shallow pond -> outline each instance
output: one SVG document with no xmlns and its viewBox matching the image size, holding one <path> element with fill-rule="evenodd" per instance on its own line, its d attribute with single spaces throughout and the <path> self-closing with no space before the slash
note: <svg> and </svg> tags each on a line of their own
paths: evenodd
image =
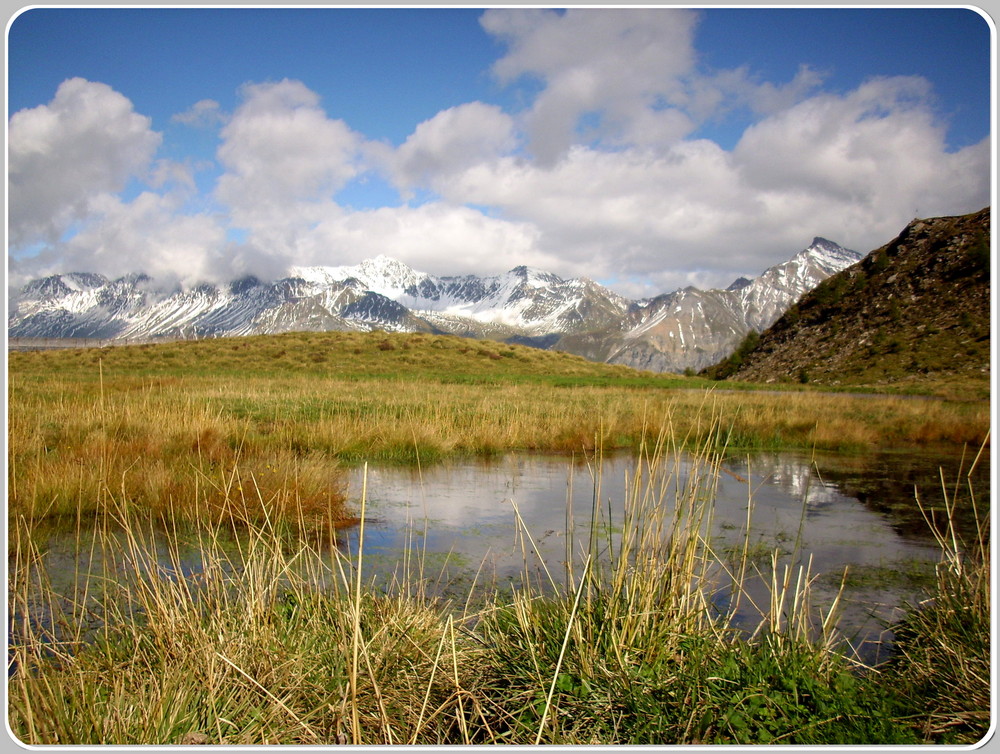
<svg viewBox="0 0 1000 754">
<path fill-rule="evenodd" d="M 541 584 L 564 579 L 571 561 L 578 569 L 593 535 L 601 552 L 618 547 L 624 506 L 631 489 L 642 489 L 650 475 L 632 454 L 611 455 L 598 461 L 526 454 L 511 454 L 492 460 L 453 460 L 426 467 L 372 467 L 350 471 L 349 492 L 352 506 L 358 509 L 365 489 L 364 579 L 377 586 L 418 576 L 431 592 L 460 602 L 481 589 L 514 587 L 526 576 Z M 869 663 L 885 656 L 892 637 L 886 628 L 904 606 L 922 600 L 941 554 L 914 500 L 915 486 L 925 507 L 942 509 L 942 479 L 964 479 L 970 463 L 955 457 L 882 454 L 862 457 L 761 454 L 726 459 L 711 476 L 712 519 L 704 534 L 714 553 L 724 560 L 749 542 L 751 565 L 767 576 L 774 551 L 779 555 L 779 568 L 809 563 L 814 609 L 824 609 L 835 598 L 847 567 L 839 630 Z M 38 550 L 50 591 L 67 595 L 81 593 L 81 574 L 101 574 L 86 590 L 97 593 L 99 581 L 112 577 L 98 550 L 82 546 L 75 531 L 48 535 Z M 194 578 L 204 566 L 197 542 L 191 542 L 173 559 L 163 542 L 153 541 L 144 564 Z M 690 458 L 681 454 L 664 462 L 671 465 L 669 488 L 661 491 L 666 505 L 693 477 Z M 981 460 L 972 477 L 983 516 L 989 503 L 989 469 Z M 356 558 L 361 527 L 338 531 L 337 547 Z M 720 584 L 713 598 L 721 611 L 729 608 L 728 584 Z M 737 622 L 751 628 L 759 616 L 746 607 L 737 614 Z M 750 596 L 767 602 L 763 583 L 749 583 Z M 34 603 L 32 619 L 45 622 L 46 605 Z M 972 516 L 962 515 L 965 525 L 972 527 Z M 137 567 L 133 557 L 125 567 Z"/>
<path fill-rule="evenodd" d="M 971 462 L 957 457 L 882 454 L 863 457 L 813 457 L 797 454 L 758 455 L 725 460 L 716 479 L 710 542 L 715 553 L 724 558 L 743 549 L 749 519 L 749 550 L 753 566 L 768 574 L 773 552 L 779 554 L 779 568 L 809 563 L 814 608 L 826 608 L 837 594 L 847 567 L 840 630 L 868 662 L 879 658 L 892 638 L 885 625 L 898 617 L 903 606 L 923 600 L 941 553 L 914 499 L 915 486 L 926 509 L 943 510 L 941 476 L 953 480 L 966 473 Z M 406 553 L 411 569 L 422 561 L 422 573 L 445 594 L 461 599 L 473 585 L 517 584 L 527 572 L 539 584 L 563 580 L 571 557 L 578 569 L 590 541 L 592 513 L 598 488 L 598 532 L 605 547 L 613 549 L 637 463 L 633 455 L 613 455 L 597 461 L 511 453 L 494 461 L 454 460 L 422 469 L 381 467 L 353 470 L 350 483 L 351 502 L 358 508 L 366 475 L 365 569 L 382 575 L 399 570 Z M 981 459 L 974 476 L 982 516 L 989 503 L 989 473 Z M 357 552 L 359 529 L 341 532 L 341 546 Z M 685 485 L 688 462 L 681 460 L 673 484 Z M 750 585 L 751 596 L 767 601 L 762 584 Z M 737 617 L 752 626 L 755 612 L 745 609 Z M 722 584 L 717 599 L 723 609 L 728 597 Z"/>
</svg>

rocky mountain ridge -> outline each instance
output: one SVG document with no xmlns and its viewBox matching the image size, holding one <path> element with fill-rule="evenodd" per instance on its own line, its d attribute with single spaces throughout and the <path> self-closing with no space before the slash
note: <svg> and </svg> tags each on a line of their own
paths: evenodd
<svg viewBox="0 0 1000 754">
<path fill-rule="evenodd" d="M 292 268 L 287 277 L 269 283 L 250 276 L 221 286 L 205 284 L 182 290 L 164 290 L 146 275 L 130 275 L 114 280 L 91 273 L 69 273 L 31 281 L 10 297 L 8 331 L 11 337 L 110 338 L 202 337 L 272 333 L 299 330 L 386 330 L 445 333 L 521 343 L 571 352 L 592 359 L 657 371 L 679 371 L 706 366 L 730 352 L 749 329 L 764 329 L 807 290 L 861 256 L 818 237 L 810 247 L 752 280 L 742 278 L 726 289 L 701 290 L 689 288 L 642 301 L 631 301 L 587 278 L 565 280 L 549 272 L 521 266 L 499 275 L 432 276 L 384 255 L 353 266 Z"/>
</svg>

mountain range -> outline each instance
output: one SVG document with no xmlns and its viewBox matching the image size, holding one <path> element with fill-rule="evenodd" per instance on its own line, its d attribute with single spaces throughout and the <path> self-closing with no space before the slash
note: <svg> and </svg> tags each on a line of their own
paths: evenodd
<svg viewBox="0 0 1000 754">
<path fill-rule="evenodd" d="M 863 255 L 817 237 L 809 247 L 753 279 L 741 278 L 725 289 L 702 290 L 691 287 L 643 300 L 630 300 L 587 278 L 566 279 L 524 265 L 497 276 L 436 276 L 415 270 L 384 254 L 351 267 L 293 267 L 286 277 L 268 283 L 251 276 L 222 285 L 204 284 L 185 289 L 164 287 L 146 275 L 133 274 L 114 279 L 91 273 L 66 273 L 33 280 L 10 294 L 8 328 L 9 337 L 140 339 L 229 336 L 297 331 L 376 330 L 444 333 L 518 343 L 571 352 L 595 360 L 662 372 L 705 368 L 731 353 L 748 331 L 765 329 L 802 295 L 833 274 L 856 262 Z"/>
<path fill-rule="evenodd" d="M 915 219 L 893 240 L 868 254 L 863 260 L 833 275 L 808 292 L 747 347 L 705 373 L 715 377 L 763 383 L 789 381 L 844 385 L 967 384 L 988 382 L 991 362 L 990 208 L 968 215 Z"/>
</svg>

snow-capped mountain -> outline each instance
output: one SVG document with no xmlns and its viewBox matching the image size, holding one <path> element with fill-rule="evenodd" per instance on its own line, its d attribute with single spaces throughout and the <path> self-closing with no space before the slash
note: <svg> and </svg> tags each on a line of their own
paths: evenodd
<svg viewBox="0 0 1000 754">
<path fill-rule="evenodd" d="M 752 280 L 741 279 L 725 290 L 685 289 L 640 302 L 630 301 L 586 278 L 566 280 L 547 272 L 522 266 L 496 276 L 435 276 L 414 270 L 395 259 L 382 255 L 353 266 L 291 268 L 289 276 L 269 283 L 250 276 L 222 286 L 205 284 L 184 290 L 165 290 L 145 275 L 131 275 L 114 280 L 96 274 L 72 273 L 31 281 L 10 298 L 8 332 L 11 337 L 63 337 L 118 338 L 197 337 L 309 330 L 372 330 L 427 331 L 514 341 L 573 352 L 594 359 L 659 371 L 679 371 L 706 366 L 729 354 L 749 329 L 765 329 L 805 292 L 836 271 L 856 262 L 862 256 L 817 237 L 809 248 Z"/>
<path fill-rule="evenodd" d="M 589 327 L 609 319 L 620 319 L 630 302 L 586 278 L 565 280 L 548 272 L 521 266 L 501 275 L 484 277 L 474 275 L 438 277 L 415 271 L 390 257 L 380 256 L 352 267 L 325 267 L 293 268 L 294 276 L 322 286 L 332 286 L 345 282 L 392 300 L 447 332 L 476 331 L 481 329 L 510 330 L 512 334 L 533 335 L 573 331 L 583 324 Z"/>
<path fill-rule="evenodd" d="M 204 284 L 185 290 L 158 290 L 147 277 L 134 276 L 113 280 L 90 274 L 90 290 L 76 290 L 65 280 L 80 277 L 74 274 L 54 276 L 27 284 L 15 298 L 15 309 L 9 320 L 8 334 L 13 337 L 62 337 L 121 338 L 192 337 L 251 334 L 297 330 L 432 330 L 401 305 L 366 288 L 356 280 L 308 280 L 297 277 L 285 278 L 269 283 L 250 276 L 223 286 Z"/>
</svg>

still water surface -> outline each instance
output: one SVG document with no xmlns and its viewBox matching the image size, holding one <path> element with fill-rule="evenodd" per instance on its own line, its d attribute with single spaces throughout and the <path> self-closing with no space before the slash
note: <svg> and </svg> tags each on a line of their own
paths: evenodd
<svg viewBox="0 0 1000 754">
<path fill-rule="evenodd" d="M 792 453 L 729 458 L 714 478 L 713 520 L 706 536 L 720 557 L 742 546 L 749 521 L 749 542 L 757 565 L 766 573 L 772 552 L 779 552 L 779 567 L 811 563 L 813 607 L 826 608 L 837 593 L 846 566 L 849 572 L 839 629 L 867 662 L 885 656 L 892 635 L 885 629 L 905 605 L 920 602 L 941 553 L 913 500 L 915 486 L 926 506 L 942 507 L 941 471 L 951 480 L 966 472 L 970 463 L 959 458 L 887 454 L 862 457 L 809 457 Z M 365 488 L 364 578 L 377 586 L 401 577 L 402 563 L 423 564 L 422 573 L 432 591 L 460 602 L 476 588 L 516 586 L 526 574 L 542 584 L 545 568 L 556 581 L 563 579 L 570 559 L 579 567 L 592 533 L 591 524 L 596 503 L 601 547 L 617 546 L 623 504 L 639 463 L 633 455 L 606 456 L 600 462 L 557 456 L 510 454 L 494 460 L 453 460 L 422 468 L 372 467 L 351 471 L 348 493 L 356 509 Z M 101 553 L 82 550 L 74 532 L 50 535 L 42 557 L 50 586 L 67 595 L 80 592 L 79 574 L 101 574 L 104 566 L 83 558 L 101 558 Z M 196 542 L 183 549 L 179 563 L 170 559 L 165 544 L 153 541 L 150 561 L 162 568 L 180 566 L 179 577 L 196 577 L 203 566 Z M 981 461 L 974 476 L 982 516 L 989 501 L 989 470 Z M 337 546 L 353 557 L 358 553 L 359 526 L 339 532 Z M 673 485 L 683 485 L 690 479 L 690 459 L 680 456 L 671 460 Z M 721 610 L 727 607 L 726 585 L 721 585 L 715 599 Z M 737 616 L 748 628 L 754 624 L 755 613 L 746 610 Z M 753 588 L 757 599 L 764 597 L 759 584 Z M 38 603 L 30 611 L 45 611 Z"/>
<path fill-rule="evenodd" d="M 941 471 L 952 480 L 969 468 L 958 457 L 874 455 L 865 457 L 813 457 L 797 454 L 773 454 L 727 459 L 718 474 L 710 542 L 720 556 L 742 547 L 749 519 L 750 548 L 761 571 L 769 571 L 771 552 L 779 553 L 779 567 L 811 563 L 813 606 L 818 610 L 829 606 L 839 590 L 844 570 L 848 569 L 840 629 L 867 661 L 884 654 L 891 635 L 885 625 L 900 616 L 902 607 L 921 601 L 941 552 L 913 499 L 915 486 L 925 507 L 942 508 Z M 582 564 L 591 532 L 591 516 L 599 483 L 599 529 L 613 541 L 638 460 L 632 455 L 607 456 L 599 463 L 552 456 L 509 454 L 496 461 L 455 460 L 420 469 L 375 467 L 367 469 L 365 549 L 366 568 L 384 573 L 397 569 L 403 553 L 409 552 L 411 563 L 424 555 L 424 576 L 436 577 L 444 592 L 460 598 L 474 578 L 477 584 L 517 584 L 526 570 L 541 582 L 562 578 L 572 550 L 577 565 Z M 980 505 L 988 504 L 988 470 L 980 465 L 974 478 L 980 489 Z M 365 471 L 353 471 L 349 491 L 355 506 L 359 505 Z M 348 531 L 343 546 L 356 553 L 359 531 Z M 676 474 L 683 485 L 687 462 L 681 461 Z M 750 610 L 740 615 L 750 626 L 755 618 Z M 764 595 L 759 585 L 754 591 L 757 599 Z"/>
</svg>

